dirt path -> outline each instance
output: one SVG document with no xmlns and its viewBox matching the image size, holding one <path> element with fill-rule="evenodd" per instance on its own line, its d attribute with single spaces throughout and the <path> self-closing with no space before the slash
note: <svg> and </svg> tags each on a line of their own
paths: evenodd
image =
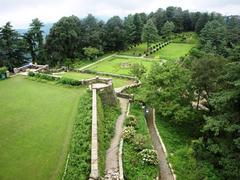
<svg viewBox="0 0 240 180">
<path fill-rule="evenodd" d="M 123 129 L 123 123 L 125 119 L 128 105 L 128 100 L 123 98 L 119 98 L 120 105 L 121 109 L 121 114 L 118 118 L 116 122 L 115 129 L 115 134 L 111 141 L 111 143 L 110 147 L 107 151 L 106 160 L 106 170 L 105 168 L 106 174 L 105 179 L 113 180 L 115 179 L 119 179 L 118 160 L 118 147 L 120 142 L 121 136 Z"/>
<path fill-rule="evenodd" d="M 152 113 L 152 111 L 151 110 L 147 119 L 147 122 L 150 133 L 152 140 L 154 148 L 157 152 L 157 156 L 160 163 L 159 162 L 160 170 L 160 174 L 159 179 L 164 180 L 174 180 L 174 178 L 172 174 L 166 158 L 163 148 L 160 142 L 160 140 L 154 127 L 154 117 Z"/>
</svg>

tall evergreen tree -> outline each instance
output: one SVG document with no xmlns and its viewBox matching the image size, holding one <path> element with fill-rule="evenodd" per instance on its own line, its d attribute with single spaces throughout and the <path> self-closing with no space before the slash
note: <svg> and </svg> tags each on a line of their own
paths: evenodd
<svg viewBox="0 0 240 180">
<path fill-rule="evenodd" d="M 26 59 L 25 55 L 26 53 L 26 43 L 22 37 L 14 30 L 13 31 L 12 26 L 9 21 L 1 28 L 0 29 L 0 66 L 5 66 L 7 67 L 12 71 L 14 67 L 17 67 L 22 65 L 27 62 Z"/>
<path fill-rule="evenodd" d="M 43 51 L 43 31 L 41 29 L 43 26 L 43 24 L 39 19 L 35 18 L 37 19 L 33 19 L 31 25 L 30 23 L 30 28 L 26 34 L 24 36 L 28 45 L 28 49 L 30 52 L 32 60 L 32 63 L 39 62 L 43 61 L 41 60 Z"/>
<path fill-rule="evenodd" d="M 151 19 L 150 18 L 144 26 L 142 34 L 142 41 L 147 43 L 147 49 L 149 48 L 150 44 L 156 42 L 158 39 L 158 32 L 156 27 Z"/>
</svg>

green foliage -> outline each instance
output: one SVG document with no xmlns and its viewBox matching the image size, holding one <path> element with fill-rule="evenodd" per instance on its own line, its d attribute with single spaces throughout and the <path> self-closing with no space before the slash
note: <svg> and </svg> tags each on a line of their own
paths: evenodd
<svg viewBox="0 0 240 180">
<path fill-rule="evenodd" d="M 154 150 L 150 149 L 145 149 L 138 153 L 138 155 L 139 155 L 141 159 L 143 164 L 156 165 L 158 165 L 157 154 L 158 153 Z"/>
<path fill-rule="evenodd" d="M 75 121 L 74 126 L 71 143 L 70 152 L 69 151 L 70 157 L 68 163 L 66 174 L 64 178 L 65 179 L 86 179 L 88 178 L 90 173 L 91 157 L 91 124 L 92 118 L 91 113 L 91 94 L 87 92 L 80 100 L 78 107 L 78 113 Z"/>
<path fill-rule="evenodd" d="M 25 55 L 26 51 L 26 41 L 22 38 L 20 36 L 16 31 L 12 29 L 12 25 L 8 21 L 4 26 L 0 28 L 0 68 L 1 66 L 5 66 L 11 71 L 13 71 L 13 68 L 16 67 L 23 65 L 26 61 Z"/>
<path fill-rule="evenodd" d="M 84 54 L 88 59 L 93 60 L 91 59 L 96 59 L 97 57 L 102 55 L 103 53 L 103 52 L 96 48 L 92 47 L 85 47 L 87 48 L 83 48 L 84 52 Z"/>
<path fill-rule="evenodd" d="M 6 67 L 0 67 L 0 74 L 5 73 L 6 73 L 7 69 Z"/>
<path fill-rule="evenodd" d="M 81 81 L 69 78 L 64 77 L 62 78 L 61 78 L 57 81 L 60 83 L 73 86 L 78 86 L 82 85 Z"/>
<path fill-rule="evenodd" d="M 149 46 L 152 42 L 153 43 L 157 42 L 158 38 L 159 38 L 157 29 L 151 19 L 149 19 L 145 25 L 144 25 L 142 33 L 142 41 L 147 43 L 147 48 L 149 48 Z"/>
<path fill-rule="evenodd" d="M 99 155 L 100 159 L 99 162 L 100 172 L 101 176 L 104 176 L 105 168 L 106 153 L 108 148 L 109 148 L 111 140 L 114 134 L 115 130 L 115 124 L 118 117 L 120 115 L 120 111 L 119 107 L 118 107 L 103 105 L 100 97 L 99 96 L 97 100 L 98 112 L 98 133 L 99 151 Z"/>
<path fill-rule="evenodd" d="M 42 55 L 43 57 L 43 32 L 41 29 L 43 26 L 43 24 L 39 19 L 35 18 L 37 19 L 33 19 L 31 25 L 30 23 L 30 28 L 26 34 L 24 34 L 24 38 L 25 38 L 28 45 L 27 44 L 29 53 L 30 52 L 32 60 L 32 63 L 38 62 L 39 63 L 43 62 Z"/>
<path fill-rule="evenodd" d="M 27 74 L 31 77 L 38 78 L 38 79 L 42 79 L 50 81 L 55 81 L 57 78 L 51 75 L 46 74 L 42 73 L 38 73 L 30 72 Z"/>
<path fill-rule="evenodd" d="M 67 58 L 73 59 L 79 57 L 79 51 L 80 51 L 82 47 L 79 41 L 80 41 L 81 29 L 81 24 L 79 18 L 75 16 L 71 16 L 69 17 L 65 17 L 61 18 L 58 22 L 54 24 L 50 31 L 49 35 L 47 36 L 46 43 L 46 50 L 48 54 L 48 60 L 51 65 L 62 64 L 63 64 L 64 59 Z"/>
<path fill-rule="evenodd" d="M 171 22 L 167 21 L 162 28 L 161 33 L 166 36 L 167 36 L 171 35 L 175 28 L 175 26 L 173 22 Z"/>
<path fill-rule="evenodd" d="M 216 20 L 215 20 L 207 23 L 203 29 L 201 30 L 200 39 L 202 47 L 203 50 L 208 53 L 212 53 L 225 54 L 224 46 L 226 45 L 226 26 Z"/>
<path fill-rule="evenodd" d="M 162 65 L 156 64 L 153 65 L 151 70 L 145 81 L 145 85 L 148 90 L 146 96 L 146 101 L 151 105 L 156 108 L 156 111 L 160 113 L 163 118 L 177 124 L 186 123 L 194 119 L 195 113 L 191 105 L 193 98 L 193 91 L 191 87 L 191 83 L 189 80 L 191 75 L 190 71 L 182 67 L 178 64 L 172 63 L 166 63 Z"/>
<path fill-rule="evenodd" d="M 135 127 L 137 125 L 137 121 L 136 117 L 132 115 L 128 115 L 125 120 L 126 122 L 126 126 L 130 126 Z"/>
<path fill-rule="evenodd" d="M 142 64 L 136 63 L 134 63 L 131 67 L 130 72 L 131 76 L 132 74 L 133 76 L 139 78 L 137 79 L 141 79 L 143 75 L 144 74 L 145 74 L 147 70 L 146 70 L 145 66 L 141 63 Z"/>
<path fill-rule="evenodd" d="M 135 131 L 134 127 L 130 126 L 128 127 L 126 127 L 123 132 L 123 137 L 125 141 L 131 142 L 135 136 Z"/>
</svg>

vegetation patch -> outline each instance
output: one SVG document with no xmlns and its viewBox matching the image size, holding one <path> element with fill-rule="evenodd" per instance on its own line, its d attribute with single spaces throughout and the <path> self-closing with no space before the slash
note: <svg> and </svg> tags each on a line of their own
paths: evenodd
<svg viewBox="0 0 240 180">
<path fill-rule="evenodd" d="M 145 120 L 144 115 L 141 109 L 141 105 L 137 103 L 131 103 L 130 113 L 131 115 L 126 119 L 125 123 L 126 127 L 123 134 L 124 141 L 123 148 L 123 158 L 124 178 L 127 179 L 137 180 L 140 179 L 156 179 L 158 172 L 157 159 L 156 152 L 153 150 L 149 132 L 147 126 L 147 124 Z"/>
<path fill-rule="evenodd" d="M 75 120 L 74 127 L 72 135 L 70 151 L 69 154 L 70 154 L 67 166 L 66 174 L 64 178 L 65 179 L 88 179 L 90 173 L 91 157 L 91 134 L 92 112 L 92 101 L 91 94 L 89 93 L 85 93 L 80 100 L 78 107 L 78 112 Z"/>
<path fill-rule="evenodd" d="M 188 130 L 183 128 L 184 127 L 178 126 L 177 128 L 172 126 L 168 123 L 163 120 L 157 119 L 156 120 L 156 124 L 165 145 L 169 155 L 168 159 L 173 166 L 174 171 L 177 176 L 178 180 L 195 179 L 205 179 L 203 178 L 212 179 L 219 179 L 219 177 L 215 174 L 217 174 L 212 165 L 211 165 L 205 161 L 198 161 L 194 156 L 194 152 L 192 148 L 191 149 L 191 144 L 192 138 L 187 134 Z"/>
</svg>

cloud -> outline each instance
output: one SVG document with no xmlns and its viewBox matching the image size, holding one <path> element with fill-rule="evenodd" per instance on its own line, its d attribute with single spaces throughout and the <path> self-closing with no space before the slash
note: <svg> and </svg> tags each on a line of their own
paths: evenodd
<svg viewBox="0 0 240 180">
<path fill-rule="evenodd" d="M 28 26 L 32 19 L 37 17 L 44 22 L 55 22 L 63 16 L 69 16 L 73 14 L 82 18 L 90 13 L 96 16 L 101 17 L 110 17 L 114 15 L 118 15 L 123 17 L 130 13 L 143 12 L 150 13 L 151 11 L 155 11 L 159 8 L 165 8 L 169 6 L 179 6 L 184 9 L 188 9 L 194 11 L 214 11 L 219 12 L 225 14 L 240 14 L 239 10 L 240 8 L 240 0 L 203 0 L 199 1 L 193 0 L 129 0 L 63 0 L 20 0 L 0 0 L 0 27 L 8 21 L 9 21 L 13 24 L 15 28 L 24 28 Z"/>
</svg>

